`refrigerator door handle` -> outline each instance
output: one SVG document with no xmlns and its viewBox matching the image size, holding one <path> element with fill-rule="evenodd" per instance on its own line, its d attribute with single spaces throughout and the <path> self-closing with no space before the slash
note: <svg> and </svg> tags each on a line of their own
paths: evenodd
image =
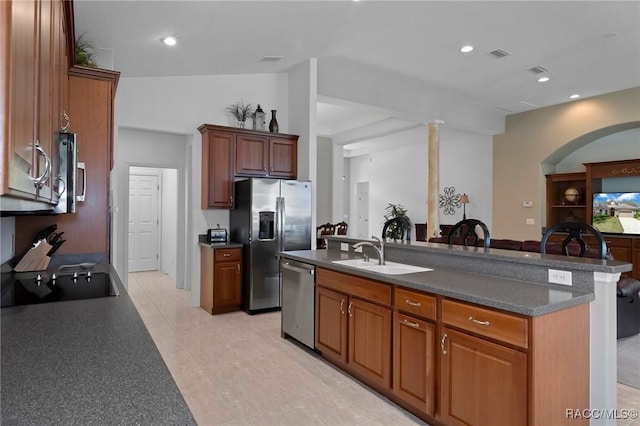
<svg viewBox="0 0 640 426">
<path fill-rule="evenodd" d="M 277 247 L 278 253 L 284 250 L 284 217 L 285 201 L 284 197 L 278 197 L 277 200 L 277 219 L 276 217 L 277 223 Z M 278 255 L 275 257 L 279 257 Z"/>
</svg>

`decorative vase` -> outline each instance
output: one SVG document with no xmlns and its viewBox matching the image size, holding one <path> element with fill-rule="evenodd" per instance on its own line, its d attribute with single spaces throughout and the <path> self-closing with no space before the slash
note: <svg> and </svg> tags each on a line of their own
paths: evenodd
<svg viewBox="0 0 640 426">
<path fill-rule="evenodd" d="M 237 120 L 237 127 L 240 128 L 245 128 L 245 121 Z"/>
<path fill-rule="evenodd" d="M 276 110 L 271 110 L 271 114 L 272 114 L 271 120 L 269 124 L 269 131 L 272 133 L 278 133 L 279 131 L 279 126 L 276 117 Z"/>
</svg>

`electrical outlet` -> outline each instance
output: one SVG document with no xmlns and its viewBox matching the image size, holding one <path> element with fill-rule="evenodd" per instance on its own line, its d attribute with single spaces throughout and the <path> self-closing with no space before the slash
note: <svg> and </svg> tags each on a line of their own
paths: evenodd
<svg viewBox="0 0 640 426">
<path fill-rule="evenodd" d="M 548 271 L 548 282 L 553 283 L 572 286 L 572 274 L 570 271 L 566 271 L 550 269 Z"/>
<path fill-rule="evenodd" d="M 529 225 L 535 225 L 535 219 L 531 218 L 527 218 L 526 220 L 526 224 Z"/>
</svg>

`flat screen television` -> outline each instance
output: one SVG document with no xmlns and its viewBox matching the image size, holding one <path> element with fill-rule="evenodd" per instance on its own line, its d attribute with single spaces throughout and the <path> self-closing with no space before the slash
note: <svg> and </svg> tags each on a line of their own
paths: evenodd
<svg viewBox="0 0 640 426">
<path fill-rule="evenodd" d="M 593 210 L 592 225 L 602 233 L 627 234 L 640 234 L 640 192 L 601 192 L 593 194 Z"/>
</svg>

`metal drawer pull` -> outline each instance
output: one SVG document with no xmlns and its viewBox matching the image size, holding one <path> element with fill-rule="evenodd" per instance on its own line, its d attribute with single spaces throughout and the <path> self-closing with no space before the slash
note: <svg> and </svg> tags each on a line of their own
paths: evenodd
<svg viewBox="0 0 640 426">
<path fill-rule="evenodd" d="M 70 120 L 69 115 L 65 112 L 67 111 L 63 111 L 61 115 L 62 120 L 60 130 L 62 132 L 66 132 L 70 127 Z"/>
<path fill-rule="evenodd" d="M 447 354 L 447 350 L 445 349 L 445 345 L 447 337 L 447 334 L 445 333 L 443 333 L 441 340 L 441 347 L 442 353 L 446 355 Z"/>
<path fill-rule="evenodd" d="M 413 302 L 408 299 L 406 300 L 406 304 L 407 304 L 411 306 L 417 307 L 421 307 L 421 303 L 419 302 Z"/>
<path fill-rule="evenodd" d="M 36 178 L 31 178 L 33 184 L 39 189 L 43 189 L 44 183 L 48 180 L 51 175 L 52 171 L 52 164 L 49 157 L 44 150 L 40 144 L 38 140 L 36 140 L 34 145 L 36 150 L 37 154 L 45 158 L 45 165 L 44 170 L 42 174 Z"/>
<path fill-rule="evenodd" d="M 471 316 L 467 319 L 472 322 L 479 325 L 488 326 L 490 325 L 490 322 L 488 321 L 481 321 L 476 319 Z"/>
<path fill-rule="evenodd" d="M 345 300 L 346 299 L 342 299 L 340 303 L 340 308 L 339 308 L 342 315 L 344 315 L 344 311 L 343 307 Z"/>
<path fill-rule="evenodd" d="M 351 310 L 352 306 L 352 302 L 350 302 L 347 310 L 349 315 L 349 317 L 352 317 L 353 316 Z"/>
<path fill-rule="evenodd" d="M 232 255 L 229 253 L 223 253 L 223 256 L 225 257 L 229 257 Z"/>
<path fill-rule="evenodd" d="M 419 323 L 414 323 L 409 321 L 405 319 L 403 321 L 404 324 L 414 328 L 420 328 L 420 327 Z"/>
</svg>

